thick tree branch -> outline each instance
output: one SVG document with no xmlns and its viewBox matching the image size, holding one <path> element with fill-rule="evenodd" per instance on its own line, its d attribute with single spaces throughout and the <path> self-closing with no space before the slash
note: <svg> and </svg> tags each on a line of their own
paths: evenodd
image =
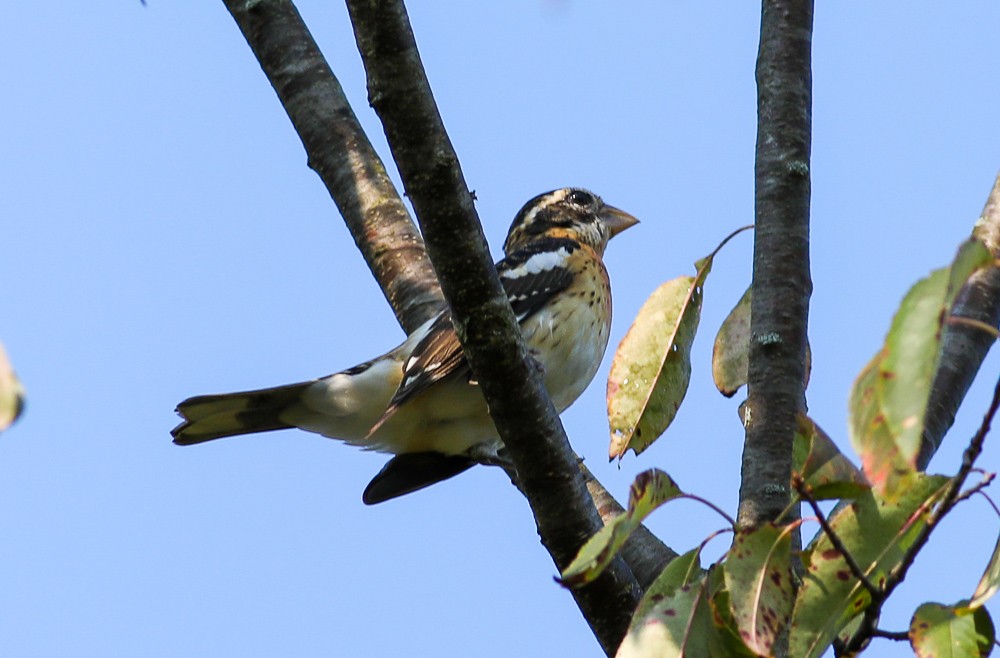
<svg viewBox="0 0 1000 658">
<path fill-rule="evenodd" d="M 939 366 L 933 382 L 925 418 L 925 424 L 918 464 L 921 469 L 926 468 L 948 430 L 953 424 L 957 411 L 974 379 L 984 358 L 995 341 L 994 337 L 979 329 L 959 324 L 949 324 L 944 331 Z M 1000 268 L 993 267 L 982 270 L 973 275 L 960 292 L 952 310 L 953 315 L 970 318 L 996 328 L 1000 322 Z M 1000 259 L 1000 177 L 998 175 L 982 213 L 973 230 L 973 236 L 983 240 L 996 259 Z"/>
<path fill-rule="evenodd" d="M 309 166 L 319 174 L 342 215 L 355 241 L 404 329 L 409 333 L 440 310 L 443 299 L 420 235 L 387 175 L 385 168 L 363 131 L 340 86 L 293 4 L 288 0 L 224 0 L 273 87 L 302 141 L 309 158 Z"/>
<path fill-rule="evenodd" d="M 403 4 L 398 0 L 348 0 L 347 4 L 368 78 L 369 98 L 381 120 L 396 164 L 422 229 L 467 358 L 480 384 L 499 432 L 516 467 L 519 483 L 531 506 L 541 538 L 559 568 L 567 566 L 586 539 L 602 527 L 601 519 L 590 497 L 557 414 L 527 356 L 517 325 L 487 248 L 472 199 L 430 91 Z M 574 591 L 574 597 L 607 654 L 613 653 L 624 635 L 640 592 L 634 577 L 623 560 L 618 559 L 595 583 Z"/>
<path fill-rule="evenodd" d="M 809 300 L 812 288 L 809 269 L 809 224 L 811 121 L 811 43 L 813 0 L 763 0 L 761 34 L 756 73 L 758 89 L 758 125 L 755 173 L 755 237 L 750 357 L 745 448 L 743 452 L 739 515 L 739 524 L 745 527 L 776 519 L 789 504 L 792 446 L 797 414 L 804 404 L 805 359 Z"/>
</svg>

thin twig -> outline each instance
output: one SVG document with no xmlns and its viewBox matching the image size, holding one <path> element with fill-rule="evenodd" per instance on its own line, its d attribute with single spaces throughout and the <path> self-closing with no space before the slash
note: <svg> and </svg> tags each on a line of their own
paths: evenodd
<svg viewBox="0 0 1000 658">
<path fill-rule="evenodd" d="M 909 631 L 888 631 L 876 628 L 872 632 L 872 637 L 878 637 L 898 641 L 909 641 Z"/>
<path fill-rule="evenodd" d="M 737 526 L 737 521 L 722 509 L 710 501 L 697 495 L 688 493 L 684 493 L 677 498 L 686 498 L 700 503 L 710 508 L 723 518 L 735 529 Z"/>
<path fill-rule="evenodd" d="M 956 497 L 955 504 L 959 503 L 970 498 L 974 495 L 982 493 L 985 488 L 991 484 L 995 477 L 995 473 L 985 473 L 982 480 L 973 486 L 966 490 Z"/>
<path fill-rule="evenodd" d="M 852 573 L 869 593 L 873 601 L 882 595 L 882 591 L 872 583 L 826 518 L 812 494 L 812 490 L 797 473 L 792 480 L 792 484 L 799 496 L 810 505 L 820 525 L 834 548 L 842 557 Z"/>
<path fill-rule="evenodd" d="M 996 327 L 977 319 L 953 315 L 950 315 L 947 320 L 947 325 L 960 325 L 976 329 L 996 338 L 1000 338 L 1000 330 Z"/>
<path fill-rule="evenodd" d="M 978 493 L 983 497 L 992 508 L 997 516 L 1000 517 L 1000 509 L 990 496 L 983 491 L 979 491 Z"/>
</svg>

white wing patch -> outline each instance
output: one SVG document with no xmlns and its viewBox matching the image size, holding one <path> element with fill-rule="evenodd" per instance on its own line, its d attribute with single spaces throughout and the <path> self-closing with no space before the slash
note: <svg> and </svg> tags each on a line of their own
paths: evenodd
<svg viewBox="0 0 1000 658">
<path fill-rule="evenodd" d="M 563 267 L 569 255 L 569 251 L 564 247 L 562 247 L 557 250 L 537 253 L 531 256 L 523 263 L 517 266 L 502 272 L 500 276 L 507 279 L 516 279 L 530 275 L 535 275 L 558 268 Z"/>
</svg>

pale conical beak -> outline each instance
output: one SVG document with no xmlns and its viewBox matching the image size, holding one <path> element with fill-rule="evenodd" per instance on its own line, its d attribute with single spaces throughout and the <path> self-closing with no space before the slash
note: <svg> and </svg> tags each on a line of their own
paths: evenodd
<svg viewBox="0 0 1000 658">
<path fill-rule="evenodd" d="M 608 228 L 610 237 L 613 237 L 619 233 L 639 223 L 639 220 L 633 216 L 615 207 L 608 205 L 604 205 L 600 212 L 600 216 L 602 220 Z"/>
</svg>

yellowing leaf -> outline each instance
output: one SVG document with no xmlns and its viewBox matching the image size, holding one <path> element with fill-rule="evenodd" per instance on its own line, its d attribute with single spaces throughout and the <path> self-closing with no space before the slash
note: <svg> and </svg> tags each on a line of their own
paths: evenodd
<svg viewBox="0 0 1000 658">
<path fill-rule="evenodd" d="M 713 348 L 712 364 L 713 380 L 718 390 L 726 397 L 732 397 L 747 381 L 749 358 L 752 287 L 748 288 L 721 326 L 717 334 Z"/>
<path fill-rule="evenodd" d="M 608 413 L 611 430 L 609 458 L 621 457 L 630 447 L 638 455 L 655 440 L 671 424 L 686 393 L 690 377 L 690 349 L 699 322 L 702 297 L 701 286 L 706 270 L 698 277 L 679 277 L 660 286 L 645 302 L 632 326 L 618 348 L 610 372 L 607 390 Z"/>
<path fill-rule="evenodd" d="M 980 241 L 970 240 L 963 244 L 951 266 L 934 272 L 913 286 L 904 299 L 894 318 L 883 348 L 869 363 L 856 380 L 851 395 L 849 428 L 852 444 L 861 456 L 864 470 L 873 486 L 889 498 L 899 493 L 909 474 L 915 471 L 930 389 L 937 366 L 942 335 L 949 312 L 962 285 L 975 271 L 992 263 L 992 256 Z"/>
<path fill-rule="evenodd" d="M 23 409 L 24 399 L 24 393 L 23 388 L 9 362 L 4 348 L 0 344 L 0 431 L 7 429 L 18 417 Z"/>
<path fill-rule="evenodd" d="M 779 527 L 768 522 L 756 528 L 738 531 L 724 565 L 725 584 L 729 593 L 731 610 L 740 636 L 748 648 L 758 655 L 769 655 L 776 638 L 786 625 L 791 615 L 794 599 L 790 561 L 791 553 L 791 526 Z"/>
<path fill-rule="evenodd" d="M 616 351 L 607 385 L 607 405 L 611 434 L 609 459 L 621 458 L 630 447 L 638 455 L 661 435 L 673 420 L 686 393 L 690 377 L 690 350 L 700 318 L 703 284 L 712 266 L 714 255 L 743 228 L 729 236 L 708 256 L 696 263 L 697 275 L 680 277 L 663 284 L 646 300 L 632 326 Z"/>
<path fill-rule="evenodd" d="M 627 511 L 600 530 L 583 545 L 574 560 L 561 574 L 560 582 L 567 587 L 578 587 L 593 581 L 608 565 L 633 532 L 652 511 L 664 503 L 684 494 L 669 475 L 657 469 L 653 469 L 639 474 L 631 486 Z"/>
</svg>

